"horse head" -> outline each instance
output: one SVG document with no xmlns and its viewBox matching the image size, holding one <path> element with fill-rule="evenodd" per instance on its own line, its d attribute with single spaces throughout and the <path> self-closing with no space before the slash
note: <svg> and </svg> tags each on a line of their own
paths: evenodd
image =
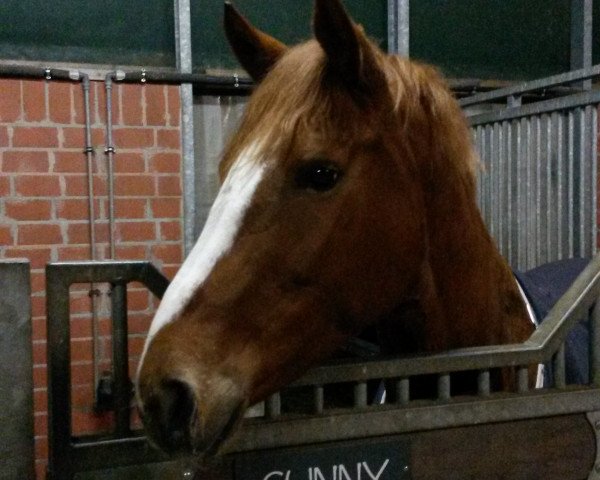
<svg viewBox="0 0 600 480">
<path fill-rule="evenodd" d="M 346 13 L 339 0 L 316 0 L 313 23 L 314 39 L 290 48 L 250 25 L 230 4 L 225 7 L 225 31 L 237 58 L 257 83 L 239 128 L 227 146 L 220 165 L 222 185 L 200 237 L 164 295 L 150 329 L 138 375 L 137 393 L 144 422 L 150 436 L 163 450 L 215 452 L 237 424 L 246 408 L 272 394 L 326 357 L 363 328 L 390 316 L 403 301 L 440 293 L 429 259 L 432 254 L 454 255 L 431 242 L 431 208 L 447 212 L 453 208 L 479 219 L 474 198 L 475 159 L 464 119 L 445 84 L 433 69 L 382 53 Z M 433 303 L 427 317 L 438 315 L 441 308 Z M 458 235 L 464 235 L 463 226 L 455 225 Z M 440 227 L 438 235 L 450 235 Z"/>
</svg>

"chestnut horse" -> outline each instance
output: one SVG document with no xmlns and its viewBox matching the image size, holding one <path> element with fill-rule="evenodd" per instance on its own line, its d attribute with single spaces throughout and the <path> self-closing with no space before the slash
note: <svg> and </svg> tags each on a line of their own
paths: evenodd
<svg viewBox="0 0 600 480">
<path fill-rule="evenodd" d="M 150 329 L 138 376 L 137 391 L 139 406 L 150 438 L 166 451 L 215 452 L 241 418 L 246 408 L 275 392 L 327 356 L 367 326 L 378 325 L 387 352 L 434 352 L 461 347 L 522 342 L 534 331 L 511 270 L 499 254 L 482 221 L 474 196 L 478 161 L 465 119 L 445 82 L 432 67 L 381 52 L 346 13 L 339 0 L 316 0 L 313 25 L 315 39 L 290 48 L 250 25 L 230 4 L 225 7 L 226 34 L 239 61 L 257 83 L 239 128 L 224 152 L 220 168 L 222 186 L 200 237 L 165 294 Z M 509 372 L 501 373 L 504 385 L 511 381 Z"/>
</svg>

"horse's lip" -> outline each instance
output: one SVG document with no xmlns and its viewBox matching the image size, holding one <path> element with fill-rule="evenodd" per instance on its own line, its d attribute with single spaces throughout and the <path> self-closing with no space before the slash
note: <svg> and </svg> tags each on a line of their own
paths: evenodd
<svg viewBox="0 0 600 480">
<path fill-rule="evenodd" d="M 200 454 L 203 458 L 208 459 L 217 455 L 230 438 L 232 433 L 241 420 L 246 409 L 246 405 L 243 401 L 238 403 L 236 407 L 232 411 L 228 419 L 217 433 L 210 439 L 203 439 L 194 446 L 193 450 L 195 454 Z"/>
</svg>

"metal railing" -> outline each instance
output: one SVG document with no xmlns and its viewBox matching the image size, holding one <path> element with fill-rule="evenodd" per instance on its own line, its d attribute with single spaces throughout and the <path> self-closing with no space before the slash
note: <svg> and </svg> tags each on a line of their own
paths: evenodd
<svg viewBox="0 0 600 480">
<path fill-rule="evenodd" d="M 460 100 L 461 105 L 467 110 L 475 141 L 483 166 L 478 185 L 478 200 L 485 221 L 501 252 L 514 268 L 524 270 L 552 261 L 564 258 L 592 256 L 596 252 L 597 238 L 597 192 L 598 106 L 600 102 L 600 91 L 565 89 L 562 96 L 547 99 L 546 92 L 556 87 L 577 83 L 600 76 L 600 64 L 592 67 L 475 95 Z"/>
<path fill-rule="evenodd" d="M 528 341 L 522 344 L 469 348 L 428 356 L 342 363 L 315 368 L 291 386 L 313 389 L 313 407 L 310 413 L 282 414 L 280 393 L 266 401 L 266 412 L 264 418 L 248 419 L 236 438 L 233 454 L 280 447 L 372 437 L 452 427 L 600 410 L 600 309 L 594 305 L 600 294 L 600 255 L 590 263 Z M 167 280 L 147 262 L 74 262 L 48 265 L 48 334 L 50 479 L 72 478 L 75 473 L 120 466 L 163 461 L 167 458 L 148 447 L 142 433 L 129 429 L 130 387 L 127 375 L 126 283 L 136 281 L 143 283 L 159 298 L 167 287 Z M 115 428 L 111 435 L 74 437 L 71 432 L 69 316 L 69 285 L 84 282 L 109 282 L 113 287 L 112 303 L 114 370 L 117 399 L 115 403 Z M 565 387 L 564 382 L 564 341 L 571 327 L 590 310 L 590 379 L 588 385 Z M 506 366 L 518 368 L 520 383 L 515 393 L 497 395 L 490 391 L 489 370 Z M 398 392 L 395 403 L 372 405 L 367 402 L 367 381 L 394 380 Z M 528 365 L 553 361 L 554 388 L 528 391 Z M 451 395 L 451 373 L 461 371 L 478 371 L 479 387 L 475 395 L 456 398 Z M 415 377 L 429 374 L 438 377 L 438 399 L 426 401 L 411 401 L 411 384 Z M 329 409 L 323 402 L 324 390 L 340 383 L 352 384 L 354 401 L 347 407 Z"/>
</svg>

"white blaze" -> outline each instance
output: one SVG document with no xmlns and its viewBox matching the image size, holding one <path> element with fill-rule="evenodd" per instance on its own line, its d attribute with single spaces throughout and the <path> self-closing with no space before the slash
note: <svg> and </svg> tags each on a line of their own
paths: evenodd
<svg viewBox="0 0 600 480">
<path fill-rule="evenodd" d="M 258 146 L 254 144 L 243 151 L 231 168 L 214 202 L 203 230 L 195 245 L 167 289 L 151 324 L 140 364 L 142 365 L 145 354 L 152 339 L 160 329 L 176 319 L 208 276 L 219 259 L 230 250 L 259 183 L 264 176 L 265 166 L 257 157 Z"/>
</svg>

